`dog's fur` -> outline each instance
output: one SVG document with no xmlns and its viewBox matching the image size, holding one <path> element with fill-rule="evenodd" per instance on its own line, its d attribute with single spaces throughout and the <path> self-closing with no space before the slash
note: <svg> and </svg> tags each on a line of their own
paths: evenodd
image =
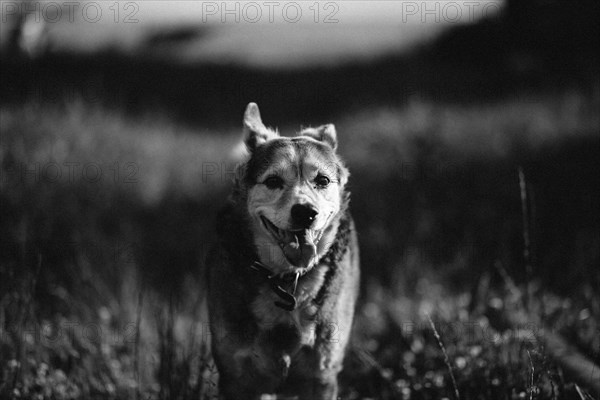
<svg viewBox="0 0 600 400">
<path fill-rule="evenodd" d="M 354 225 L 348 210 L 349 196 L 345 188 L 349 173 L 336 153 L 337 139 L 333 125 L 304 129 L 296 137 L 283 137 L 263 125 L 256 103 L 249 103 L 244 118 L 244 140 L 250 156 L 238 166 L 232 197 L 218 219 L 219 241 L 207 259 L 209 291 L 208 296 L 213 356 L 219 372 L 219 390 L 223 399 L 254 399 L 263 394 L 278 393 L 297 396 L 301 399 L 335 399 L 338 393 L 337 376 L 340 371 L 350 334 L 359 282 L 358 247 Z M 309 225 L 300 230 L 291 207 L 298 204 L 316 212 L 301 220 Z M 282 300 L 273 287 L 278 285 L 289 294 L 295 294 L 295 308 L 287 310 L 281 307 Z"/>
</svg>

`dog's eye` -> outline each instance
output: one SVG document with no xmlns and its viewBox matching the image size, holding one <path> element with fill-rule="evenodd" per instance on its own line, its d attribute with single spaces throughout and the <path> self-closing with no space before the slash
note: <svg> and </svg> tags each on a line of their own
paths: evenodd
<svg viewBox="0 0 600 400">
<path fill-rule="evenodd" d="M 315 181 L 316 185 L 323 188 L 328 186 L 330 183 L 330 179 L 326 176 L 322 175 L 318 175 L 315 179 Z"/>
<path fill-rule="evenodd" d="M 284 182 L 282 178 L 277 176 L 270 176 L 262 183 L 264 184 L 270 189 L 278 189 L 283 187 Z"/>
</svg>

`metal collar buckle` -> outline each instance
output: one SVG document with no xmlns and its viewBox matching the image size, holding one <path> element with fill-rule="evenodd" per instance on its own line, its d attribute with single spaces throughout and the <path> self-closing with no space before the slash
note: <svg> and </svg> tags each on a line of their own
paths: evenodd
<svg viewBox="0 0 600 400">
<path fill-rule="evenodd" d="M 250 265 L 251 269 L 262 274 L 270 284 L 272 289 L 275 293 L 284 302 L 278 301 L 273 302 L 275 305 L 287 311 L 293 311 L 297 306 L 297 301 L 295 294 L 300 274 L 298 271 L 294 277 L 291 293 L 285 290 L 282 286 L 284 281 L 280 275 L 272 273 L 268 268 L 258 261 L 256 261 Z"/>
</svg>

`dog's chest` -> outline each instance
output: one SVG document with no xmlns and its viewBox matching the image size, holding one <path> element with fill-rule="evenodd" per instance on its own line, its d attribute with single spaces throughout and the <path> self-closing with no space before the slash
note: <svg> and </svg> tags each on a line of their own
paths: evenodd
<svg viewBox="0 0 600 400">
<path fill-rule="evenodd" d="M 315 321 L 318 310 L 317 306 L 313 301 L 324 281 L 325 269 L 320 267 L 301 279 L 296 290 L 297 308 L 292 311 L 285 310 L 275 305 L 275 301 L 280 300 L 270 287 L 266 286 L 261 289 L 259 294 L 252 304 L 252 311 L 258 323 L 260 331 L 267 332 L 280 326 L 294 327 L 299 335 L 300 345 L 304 345 L 313 346 L 315 339 Z"/>
</svg>

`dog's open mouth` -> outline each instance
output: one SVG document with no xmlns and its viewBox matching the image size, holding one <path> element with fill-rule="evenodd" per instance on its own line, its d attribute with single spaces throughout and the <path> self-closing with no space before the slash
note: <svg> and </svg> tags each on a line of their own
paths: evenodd
<svg viewBox="0 0 600 400">
<path fill-rule="evenodd" d="M 309 268 L 317 256 L 317 245 L 322 233 L 316 230 L 308 229 L 289 231 L 281 229 L 276 226 L 264 216 L 260 216 L 262 222 L 267 231 L 272 235 L 274 239 L 280 246 L 289 263 L 298 268 Z"/>
</svg>

